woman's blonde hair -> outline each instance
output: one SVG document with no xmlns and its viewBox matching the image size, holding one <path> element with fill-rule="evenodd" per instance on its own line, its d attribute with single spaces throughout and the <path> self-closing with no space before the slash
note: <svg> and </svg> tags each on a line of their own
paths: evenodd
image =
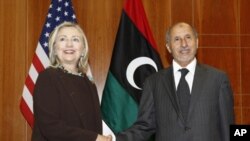
<svg viewBox="0 0 250 141">
<path fill-rule="evenodd" d="M 55 44 L 58 33 L 60 30 L 66 27 L 73 27 L 77 29 L 80 33 L 82 37 L 83 49 L 83 53 L 82 53 L 78 63 L 77 66 L 80 72 L 84 73 L 86 74 L 88 67 L 88 45 L 86 37 L 83 31 L 79 25 L 75 23 L 69 22 L 63 22 L 54 29 L 51 33 L 49 39 L 49 57 L 51 65 L 51 66 L 56 68 L 60 66 L 60 62 L 58 58 L 55 53 Z"/>
</svg>

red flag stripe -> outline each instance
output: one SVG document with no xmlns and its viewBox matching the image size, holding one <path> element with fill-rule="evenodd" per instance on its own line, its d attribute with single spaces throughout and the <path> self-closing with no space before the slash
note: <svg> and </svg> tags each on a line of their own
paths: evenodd
<svg viewBox="0 0 250 141">
<path fill-rule="evenodd" d="M 32 60 L 34 66 L 38 72 L 42 72 L 40 71 L 44 70 L 44 67 L 41 62 L 36 53 L 33 58 L 33 62 Z"/>
<path fill-rule="evenodd" d="M 30 76 L 28 75 L 26 79 L 25 84 L 26 85 L 28 90 L 29 90 L 29 93 L 33 94 L 34 86 L 35 85 L 33 81 L 32 81 Z"/>
<path fill-rule="evenodd" d="M 31 94 L 26 86 L 24 86 L 23 93 L 23 97 L 22 95 L 23 100 L 27 103 L 26 104 L 32 113 L 33 111 L 33 95 Z"/>
<path fill-rule="evenodd" d="M 20 109 L 23 109 L 21 111 L 23 115 L 31 127 L 33 128 L 34 119 L 33 114 L 30 110 L 23 98 L 22 97 L 20 105 Z"/>
<path fill-rule="evenodd" d="M 126 3 L 124 5 L 124 9 L 125 13 L 129 16 L 135 25 L 143 35 L 149 42 L 156 51 L 157 51 L 157 48 L 156 43 L 152 35 L 147 19 L 145 18 L 146 16 L 141 0 L 126 0 Z"/>
</svg>

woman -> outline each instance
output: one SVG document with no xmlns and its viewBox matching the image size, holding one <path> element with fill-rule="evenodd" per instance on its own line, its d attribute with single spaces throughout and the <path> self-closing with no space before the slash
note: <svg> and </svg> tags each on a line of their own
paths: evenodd
<svg viewBox="0 0 250 141">
<path fill-rule="evenodd" d="M 32 141 L 105 141 L 112 140 L 110 136 L 106 137 L 101 135 L 102 131 L 102 122 L 97 91 L 95 85 L 86 75 L 88 64 L 88 44 L 84 33 L 77 23 L 64 22 L 57 27 L 55 29 L 51 34 L 49 40 L 49 48 L 50 52 L 49 56 L 51 64 L 52 65 L 39 74 L 34 91 L 34 110 L 35 122 L 32 137 Z"/>
</svg>

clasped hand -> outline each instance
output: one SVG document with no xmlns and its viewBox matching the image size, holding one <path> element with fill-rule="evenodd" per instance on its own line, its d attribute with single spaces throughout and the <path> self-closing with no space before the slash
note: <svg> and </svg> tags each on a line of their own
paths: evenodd
<svg viewBox="0 0 250 141">
<path fill-rule="evenodd" d="M 98 134 L 96 141 L 112 141 L 112 136 L 110 135 L 107 136 L 101 135 Z"/>
</svg>

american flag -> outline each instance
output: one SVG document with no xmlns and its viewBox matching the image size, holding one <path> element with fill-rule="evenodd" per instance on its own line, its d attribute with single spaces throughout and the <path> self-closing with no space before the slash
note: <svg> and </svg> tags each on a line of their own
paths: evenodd
<svg viewBox="0 0 250 141">
<path fill-rule="evenodd" d="M 33 58 L 29 71 L 27 78 L 26 78 L 22 96 L 20 104 L 20 109 L 24 117 L 27 121 L 29 125 L 33 128 L 34 121 L 33 112 L 33 92 L 34 88 L 39 72 L 40 72 L 50 65 L 49 59 L 48 40 L 50 34 L 56 26 L 65 21 L 67 21 L 76 22 L 76 18 L 72 4 L 70 0 L 52 0 L 49 9 L 43 29 L 34 55 Z"/>
</svg>

